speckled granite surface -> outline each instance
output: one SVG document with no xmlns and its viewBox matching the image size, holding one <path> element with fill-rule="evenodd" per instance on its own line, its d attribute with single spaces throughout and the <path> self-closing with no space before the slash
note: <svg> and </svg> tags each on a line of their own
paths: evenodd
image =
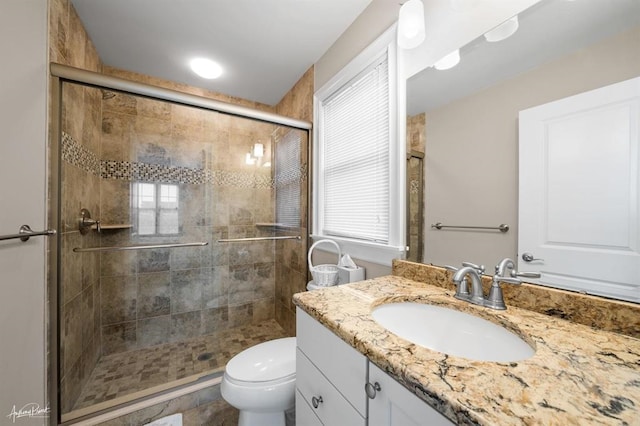
<svg viewBox="0 0 640 426">
<path fill-rule="evenodd" d="M 627 302 L 546 287 L 538 285 L 524 283 L 518 286 L 503 284 L 502 288 L 507 306 L 514 306 L 601 329 L 624 334 L 640 339 L 640 304 Z M 447 289 L 452 289 L 451 273 L 443 268 L 435 266 L 394 259 L 393 266 L 393 275 L 431 284 Z M 484 292 L 487 293 L 491 284 L 491 277 L 483 276 Z"/>
<path fill-rule="evenodd" d="M 458 424 L 504 425 L 566 425 L 611 424 L 627 425 L 640 424 L 640 339 L 593 328 L 512 306 L 505 311 L 495 311 L 453 299 L 453 291 L 396 276 L 387 276 L 352 284 L 295 294 L 294 303 L 315 318 L 421 398 Z M 479 316 L 504 326 L 529 342 L 537 351 L 532 358 L 515 363 L 480 362 L 447 355 L 418 346 L 396 336 L 377 324 L 370 315 L 371 309 L 381 303 L 412 301 L 445 306 Z"/>
</svg>

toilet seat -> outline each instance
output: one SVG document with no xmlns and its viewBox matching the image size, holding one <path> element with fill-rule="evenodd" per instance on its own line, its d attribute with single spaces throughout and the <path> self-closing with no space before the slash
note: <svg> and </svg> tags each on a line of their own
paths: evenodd
<svg viewBox="0 0 640 426">
<path fill-rule="evenodd" d="M 295 379 L 295 369 L 296 337 L 291 337 L 273 340 L 256 345 L 239 353 L 227 363 L 225 373 L 226 379 L 235 384 L 247 386 L 255 385 L 260 386 L 284 383 Z"/>
</svg>

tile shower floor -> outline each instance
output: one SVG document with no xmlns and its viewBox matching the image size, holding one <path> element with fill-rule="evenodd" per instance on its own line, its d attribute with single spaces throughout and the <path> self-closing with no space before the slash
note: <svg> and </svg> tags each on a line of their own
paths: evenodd
<svg viewBox="0 0 640 426">
<path fill-rule="evenodd" d="M 101 357 L 76 403 L 74 410 L 83 408 L 187 377 L 206 372 L 222 371 L 227 362 L 236 354 L 253 345 L 269 340 L 288 336 L 282 327 L 273 319 L 257 324 L 249 325 L 221 331 L 215 334 L 180 342 L 165 344 Z"/>
</svg>

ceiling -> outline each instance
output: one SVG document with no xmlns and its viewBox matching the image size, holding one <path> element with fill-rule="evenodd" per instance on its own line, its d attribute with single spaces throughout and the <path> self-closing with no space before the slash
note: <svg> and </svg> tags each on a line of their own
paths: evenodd
<svg viewBox="0 0 640 426">
<path fill-rule="evenodd" d="M 489 87 L 505 79 L 510 78 L 605 38 L 640 25 L 640 0 L 577 1 L 545 0 L 519 14 L 520 27 L 514 35 L 503 41 L 495 43 L 487 43 L 483 35 L 460 49 L 461 61 L 456 67 L 443 71 L 428 68 L 412 76 L 407 82 L 407 114 L 413 115 L 434 109 Z"/>
<path fill-rule="evenodd" d="M 271 105 L 277 104 L 308 68 L 320 58 L 367 6 L 372 0 L 119 0 L 71 0 L 105 65 L 153 76 Z M 187 65 L 193 57 L 206 57 L 220 63 L 224 69 L 223 76 L 214 80 L 205 80 L 195 75 Z"/>
</svg>

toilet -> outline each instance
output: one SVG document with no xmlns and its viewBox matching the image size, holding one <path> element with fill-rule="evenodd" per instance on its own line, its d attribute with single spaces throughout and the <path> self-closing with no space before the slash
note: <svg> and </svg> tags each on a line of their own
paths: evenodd
<svg viewBox="0 0 640 426">
<path fill-rule="evenodd" d="M 295 396 L 296 340 L 295 336 L 273 340 L 256 345 L 245 350 L 236 355 L 227 363 L 221 385 L 221 395 L 231 405 L 240 410 L 239 421 L 239 426 L 285 426 L 285 411 L 294 407 Z"/>
</svg>

